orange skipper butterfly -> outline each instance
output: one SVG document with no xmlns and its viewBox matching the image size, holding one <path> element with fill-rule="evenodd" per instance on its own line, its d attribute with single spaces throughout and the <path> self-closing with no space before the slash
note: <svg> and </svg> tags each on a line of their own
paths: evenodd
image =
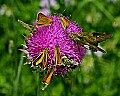
<svg viewBox="0 0 120 96">
<path fill-rule="evenodd" d="M 68 19 L 64 16 L 60 16 L 61 23 L 64 30 L 65 30 L 69 27 L 70 23 Z"/>
<path fill-rule="evenodd" d="M 43 82 L 45 85 L 42 89 L 42 90 L 46 90 L 45 89 L 50 83 L 51 79 L 53 75 L 54 69 L 53 71 L 53 67 L 52 69 L 50 68 L 49 68 L 45 77 L 43 81 Z"/>
<path fill-rule="evenodd" d="M 54 71 L 53 68 L 49 68 L 47 72 L 46 76 L 43 81 L 44 83 L 48 85 L 50 82 Z"/>
<path fill-rule="evenodd" d="M 42 51 L 44 52 L 40 52 L 38 56 L 32 61 L 32 66 L 35 66 L 33 65 L 37 66 L 42 63 L 42 65 L 45 69 L 46 67 L 47 61 L 48 57 L 47 59 L 48 55 L 48 49 L 46 48 Z"/>
<path fill-rule="evenodd" d="M 61 57 L 60 56 L 60 49 L 58 45 L 56 45 L 56 47 L 54 51 L 55 61 L 55 65 L 57 65 L 61 63 L 62 61 Z"/>
<path fill-rule="evenodd" d="M 37 17 L 37 22 L 38 26 L 41 25 L 39 26 L 43 25 L 47 25 L 52 23 L 54 21 L 52 19 L 48 17 L 41 13 L 39 13 Z"/>
</svg>

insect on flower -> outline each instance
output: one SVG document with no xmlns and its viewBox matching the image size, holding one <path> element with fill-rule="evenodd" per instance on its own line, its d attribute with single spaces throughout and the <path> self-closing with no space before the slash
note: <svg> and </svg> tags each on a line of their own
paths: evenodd
<svg viewBox="0 0 120 96">
<path fill-rule="evenodd" d="M 100 51 L 104 53 L 105 53 L 105 51 L 99 47 L 98 46 L 99 43 L 106 40 L 107 39 L 111 38 L 112 35 L 108 33 L 98 33 L 94 32 L 96 33 L 81 32 L 76 34 L 77 33 L 71 32 L 69 35 L 71 39 L 73 39 L 76 43 L 82 45 L 80 46 L 88 45 L 90 49 L 91 50 L 97 52 L 95 51 Z"/>
<path fill-rule="evenodd" d="M 60 49 L 58 45 L 56 45 L 56 47 L 54 51 L 55 59 L 55 65 L 61 64 L 62 61 L 60 53 Z"/>
<path fill-rule="evenodd" d="M 47 59 L 48 55 L 48 49 L 46 48 L 42 51 L 44 52 L 40 52 L 38 56 L 32 61 L 32 66 L 30 67 L 35 66 L 40 66 L 41 69 L 43 67 L 46 68 L 47 61 L 48 57 Z"/>
<path fill-rule="evenodd" d="M 39 26 L 44 25 L 44 26 L 52 23 L 54 21 L 52 19 L 48 17 L 41 13 L 39 13 L 37 17 L 37 25 Z"/>
<path fill-rule="evenodd" d="M 43 81 L 43 83 L 46 85 L 41 89 L 44 90 L 50 83 L 51 79 L 53 75 L 54 70 L 52 69 L 54 68 L 49 68 L 45 77 Z"/>
<path fill-rule="evenodd" d="M 21 20 L 18 19 L 19 24 L 20 23 L 26 28 L 30 31 L 32 32 L 36 32 L 38 30 L 36 28 L 40 27 L 40 26 L 44 26 L 52 23 L 54 21 L 43 14 L 41 13 L 40 12 L 37 16 L 37 23 L 36 27 L 35 26 L 27 24 Z"/>
<path fill-rule="evenodd" d="M 47 72 L 46 76 L 43 81 L 47 86 L 50 82 L 54 71 L 53 68 L 49 68 Z"/>
<path fill-rule="evenodd" d="M 68 19 L 64 16 L 60 16 L 61 23 L 64 30 L 65 30 L 69 27 L 70 23 Z"/>
</svg>

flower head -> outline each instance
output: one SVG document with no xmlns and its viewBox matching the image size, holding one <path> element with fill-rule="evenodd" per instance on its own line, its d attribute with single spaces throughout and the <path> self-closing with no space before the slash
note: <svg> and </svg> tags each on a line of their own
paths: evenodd
<svg viewBox="0 0 120 96">
<path fill-rule="evenodd" d="M 42 57 L 43 55 L 43 59 L 46 55 L 46 64 L 44 67 L 49 69 L 50 68 L 52 67 L 54 72 L 52 73 L 55 75 L 62 75 L 62 76 L 68 72 L 68 71 L 72 68 L 70 67 L 76 64 L 77 67 L 80 63 L 85 54 L 86 50 L 85 48 L 77 44 L 69 37 L 69 33 L 73 32 L 77 33 L 82 32 L 82 31 L 81 27 L 77 26 L 76 23 L 73 22 L 67 19 L 69 19 L 68 17 L 64 17 L 67 21 L 68 22 L 68 26 L 65 28 L 63 28 L 63 25 L 64 21 L 62 22 L 60 18 L 60 16 L 56 15 L 54 16 L 48 16 L 48 19 L 46 16 L 46 21 L 50 19 L 52 20 L 52 23 L 48 24 L 40 25 L 39 27 L 38 22 L 37 20 L 34 25 L 34 26 L 37 30 L 36 32 L 32 32 L 31 36 L 28 39 L 25 35 L 27 49 L 26 49 L 28 54 L 29 54 L 30 61 L 37 62 L 39 58 L 39 62 Z M 45 54 L 44 51 L 47 47 L 47 53 L 48 55 Z M 70 60 L 74 61 L 71 64 Z M 58 50 L 56 54 L 55 51 L 55 50 Z M 57 46 L 59 49 L 59 50 L 55 47 Z M 63 58 L 65 55 L 66 59 Z M 39 18 L 43 19 L 42 17 Z M 58 61 L 58 62 L 56 61 L 57 59 Z M 60 62 L 59 63 L 59 64 L 56 63 Z M 39 65 L 39 64 L 40 63 L 36 64 Z M 66 63 L 67 61 L 67 65 Z"/>
</svg>

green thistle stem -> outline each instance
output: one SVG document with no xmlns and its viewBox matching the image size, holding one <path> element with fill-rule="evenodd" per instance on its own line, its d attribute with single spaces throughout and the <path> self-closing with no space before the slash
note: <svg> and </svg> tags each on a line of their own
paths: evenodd
<svg viewBox="0 0 120 96">
<path fill-rule="evenodd" d="M 38 69 L 37 74 L 37 96 L 40 96 L 40 71 Z"/>
<path fill-rule="evenodd" d="M 14 86 L 13 96 L 17 96 L 18 88 L 19 84 L 19 80 L 22 67 L 23 63 L 23 53 L 21 53 L 21 56 L 18 68 L 17 76 L 15 81 Z"/>
</svg>

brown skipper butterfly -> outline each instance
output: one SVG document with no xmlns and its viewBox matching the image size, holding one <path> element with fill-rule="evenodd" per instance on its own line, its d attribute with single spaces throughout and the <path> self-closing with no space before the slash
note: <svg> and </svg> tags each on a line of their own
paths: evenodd
<svg viewBox="0 0 120 96">
<path fill-rule="evenodd" d="M 54 51 L 55 59 L 55 65 L 57 65 L 61 63 L 62 61 L 61 57 L 60 56 L 60 49 L 58 45 L 56 45 L 56 47 Z"/>
<path fill-rule="evenodd" d="M 47 59 L 48 55 L 48 49 L 46 48 L 42 51 L 44 52 L 40 52 L 38 56 L 32 61 L 32 66 L 36 65 L 34 66 L 36 66 L 40 65 L 41 66 L 40 64 L 42 63 L 42 66 L 45 68 L 46 68 L 47 61 L 48 57 Z"/>
<path fill-rule="evenodd" d="M 50 82 L 54 71 L 53 68 L 49 68 L 45 77 L 43 81 L 44 83 L 48 85 Z"/>
<path fill-rule="evenodd" d="M 69 27 L 70 23 L 68 19 L 64 16 L 60 16 L 61 23 L 64 30 L 65 30 Z"/>
<path fill-rule="evenodd" d="M 51 24 L 53 21 L 52 19 L 48 17 L 41 13 L 39 13 L 37 17 L 37 22 L 38 26 L 41 25 L 39 26 Z"/>
<path fill-rule="evenodd" d="M 46 90 L 45 89 L 50 83 L 51 79 L 53 75 L 54 69 L 53 71 L 53 67 L 52 69 L 50 68 L 49 68 L 45 77 L 43 81 L 43 82 L 45 85 L 42 89 L 42 90 Z"/>
<path fill-rule="evenodd" d="M 77 33 L 71 32 L 69 35 L 71 39 L 72 39 L 78 44 L 85 47 L 84 45 L 88 45 L 90 49 L 91 50 L 95 52 L 97 51 L 101 51 L 101 52 L 105 53 L 105 51 L 99 47 L 98 46 L 99 43 L 106 40 L 107 39 L 111 38 L 112 35 L 108 33 L 97 33 L 99 32 L 94 33 L 82 32 Z"/>
</svg>

